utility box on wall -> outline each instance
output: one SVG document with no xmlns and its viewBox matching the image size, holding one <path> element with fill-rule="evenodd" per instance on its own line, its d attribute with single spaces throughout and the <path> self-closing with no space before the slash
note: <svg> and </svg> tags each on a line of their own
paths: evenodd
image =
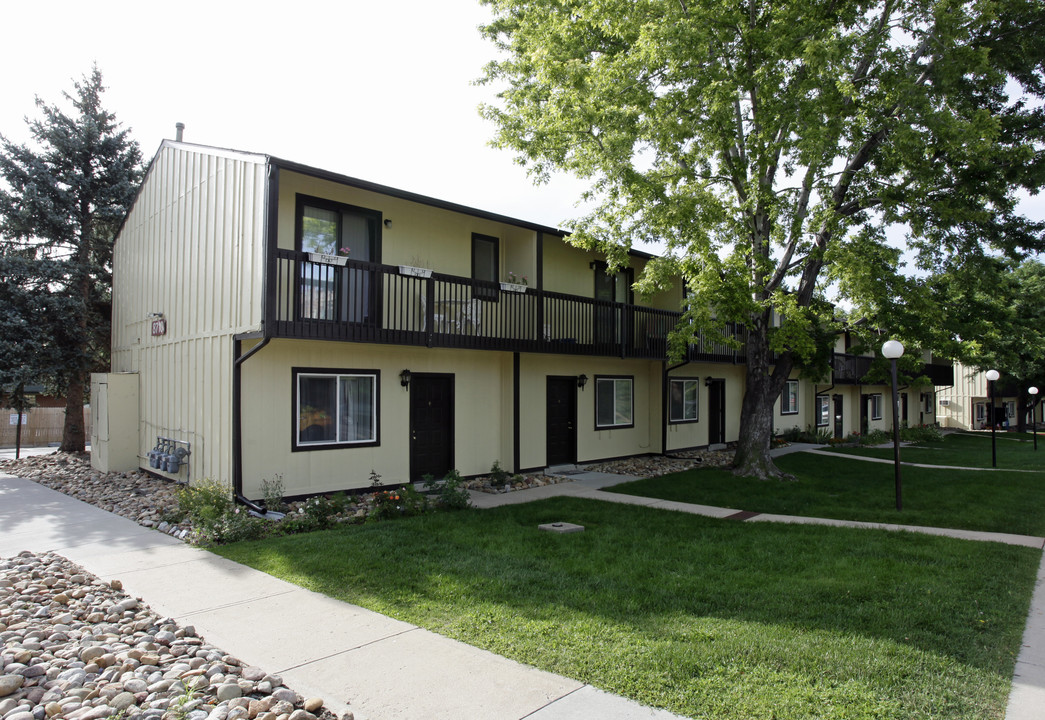
<svg viewBox="0 0 1045 720">
<path fill-rule="evenodd" d="M 139 468 L 139 373 L 93 373 L 91 377 L 91 406 L 92 410 L 91 463 L 94 469 L 104 472 L 133 472 Z"/>
</svg>

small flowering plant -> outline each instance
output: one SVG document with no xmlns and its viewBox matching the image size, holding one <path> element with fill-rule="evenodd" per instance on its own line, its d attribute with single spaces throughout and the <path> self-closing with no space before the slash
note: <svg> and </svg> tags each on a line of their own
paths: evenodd
<svg viewBox="0 0 1045 720">
<path fill-rule="evenodd" d="M 351 251 L 351 248 L 347 246 L 338 249 L 338 255 L 349 256 Z"/>
<path fill-rule="evenodd" d="M 520 284 L 528 287 L 528 279 L 526 275 L 518 276 L 512 271 L 508 271 L 507 276 L 507 280 L 506 282 L 514 284 Z"/>
</svg>

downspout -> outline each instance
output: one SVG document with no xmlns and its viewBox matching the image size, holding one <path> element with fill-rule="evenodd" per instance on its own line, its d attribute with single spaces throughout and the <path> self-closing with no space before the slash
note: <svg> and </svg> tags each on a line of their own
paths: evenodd
<svg viewBox="0 0 1045 720">
<path fill-rule="evenodd" d="M 242 494 L 243 486 L 242 457 L 242 409 L 241 405 L 242 393 L 242 364 L 268 344 L 272 338 L 267 337 L 241 356 L 242 340 L 234 339 L 234 353 L 236 357 L 233 368 L 233 415 L 232 419 L 233 425 L 232 443 L 233 447 L 233 494 L 235 501 L 240 503 L 257 512 L 264 513 L 265 509 L 250 501 Z"/>
<path fill-rule="evenodd" d="M 266 509 L 249 500 L 243 494 L 242 427 L 242 378 L 241 367 L 244 362 L 265 347 L 271 340 L 277 320 L 276 274 L 278 270 L 277 249 L 278 241 L 277 234 L 280 180 L 280 168 L 269 158 L 266 164 L 266 185 L 263 236 L 266 271 L 263 278 L 262 293 L 261 327 L 262 341 L 241 356 L 242 339 L 234 338 L 234 353 L 232 398 L 233 448 L 232 466 L 234 500 L 257 512 L 264 513 Z"/>
</svg>

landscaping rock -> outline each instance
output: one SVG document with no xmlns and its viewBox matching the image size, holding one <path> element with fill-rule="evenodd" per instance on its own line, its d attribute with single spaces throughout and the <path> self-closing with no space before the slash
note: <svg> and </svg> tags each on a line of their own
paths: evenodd
<svg viewBox="0 0 1045 720">
<path fill-rule="evenodd" d="M 180 627 L 170 619 L 160 618 L 138 600 L 123 593 L 118 583 L 104 583 L 59 555 L 23 553 L 0 561 L 0 716 L 4 720 L 100 720 L 118 715 L 148 720 L 179 717 L 188 720 L 234 720 L 258 716 L 251 709 L 277 713 L 283 720 L 336 720 L 319 699 L 306 701 L 277 677 L 257 668 L 246 668 L 241 661 L 197 637 L 194 627 Z M 61 593 L 69 600 L 67 605 L 56 604 L 54 598 Z M 49 609 L 62 607 L 59 624 Z"/>
</svg>

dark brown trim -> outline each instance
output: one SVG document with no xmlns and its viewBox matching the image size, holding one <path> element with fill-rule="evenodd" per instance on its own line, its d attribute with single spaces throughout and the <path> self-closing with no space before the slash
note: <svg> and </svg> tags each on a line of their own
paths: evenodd
<svg viewBox="0 0 1045 720">
<path fill-rule="evenodd" d="M 266 337 L 244 354 L 241 353 L 242 347 L 242 339 L 233 339 L 232 398 L 232 479 L 234 497 L 242 494 L 242 372 L 241 367 L 243 363 L 263 348 L 270 342 L 270 338 Z"/>
<path fill-rule="evenodd" d="M 266 337 L 273 337 L 276 318 L 278 298 L 276 276 L 278 264 L 277 254 L 278 246 L 279 186 L 279 167 L 269 163 L 266 170 L 266 185 L 264 233 L 264 249 L 267 269 L 263 282 L 262 328 Z"/>
<path fill-rule="evenodd" d="M 291 367 L 291 405 L 290 409 L 291 419 L 291 452 L 307 452 L 336 449 L 345 449 L 380 446 L 381 436 L 380 432 L 381 386 L 381 371 L 376 369 L 351 369 L 333 368 Z M 320 444 L 299 444 L 298 429 L 299 420 L 298 411 L 298 377 L 303 374 L 309 375 L 344 376 L 374 376 L 374 439 L 361 442 L 336 442 Z"/>
<path fill-rule="evenodd" d="M 360 215 L 366 217 L 374 223 L 374 236 L 370 239 L 372 246 L 369 250 L 371 256 L 368 262 L 381 263 L 383 218 L 381 211 L 344 203 L 326 198 L 297 193 L 296 197 L 295 212 L 295 227 L 294 246 L 296 251 L 303 252 L 302 246 L 303 236 L 303 209 L 307 206 L 320 208 L 340 213 L 348 213 Z M 341 229 L 340 220 L 338 230 L 340 235 Z"/>
<path fill-rule="evenodd" d="M 472 292 L 473 297 L 480 300 L 497 301 L 499 297 L 500 239 L 494 236 L 473 232 L 471 236 L 471 277 L 475 282 Z M 493 244 L 493 278 L 478 277 L 477 249 L 481 243 Z"/>
<path fill-rule="evenodd" d="M 512 416 L 513 428 L 513 462 L 512 464 L 513 472 L 519 472 L 518 468 L 521 460 L 521 443 L 520 422 L 521 412 L 520 408 L 521 386 L 521 359 L 519 351 L 513 354 L 513 411 Z"/>
</svg>

